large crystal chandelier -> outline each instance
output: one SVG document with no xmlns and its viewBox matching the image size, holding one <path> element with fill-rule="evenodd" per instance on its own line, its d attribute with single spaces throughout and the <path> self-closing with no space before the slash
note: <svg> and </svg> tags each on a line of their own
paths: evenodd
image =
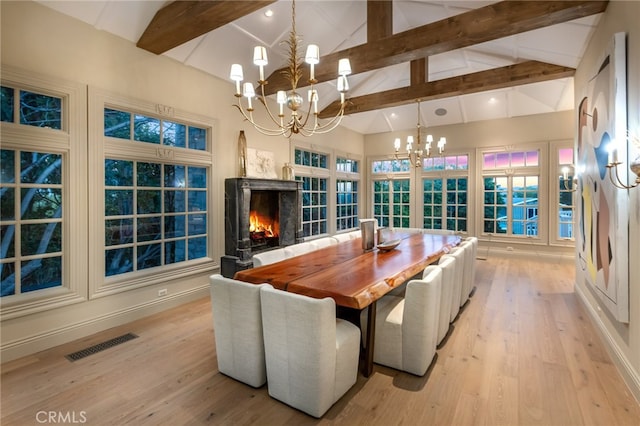
<svg viewBox="0 0 640 426">
<path fill-rule="evenodd" d="M 414 139 L 413 135 L 407 136 L 406 153 L 412 166 L 417 167 L 423 167 L 423 159 L 430 157 L 432 153 L 432 144 L 434 140 L 431 134 L 426 135 L 425 142 L 425 148 L 423 149 L 421 145 L 423 128 L 420 121 L 421 117 L 420 108 L 420 99 L 417 100 L 418 110 L 418 116 L 416 142 L 416 146 L 414 147 Z M 441 137 L 437 143 L 438 154 L 442 156 L 446 142 L 446 137 Z M 399 156 L 401 144 L 401 139 L 396 137 L 394 141 L 395 158 L 400 160 Z"/>
<path fill-rule="evenodd" d="M 300 110 L 304 102 L 303 97 L 297 91 L 298 83 L 302 75 L 302 60 L 298 51 L 298 44 L 301 40 L 296 33 L 295 18 L 295 0 L 292 0 L 292 27 L 288 40 L 284 41 L 288 46 L 289 56 L 287 68 L 283 71 L 286 75 L 291 85 L 291 89 L 288 93 L 283 90 L 277 91 L 276 100 L 280 110 L 277 115 L 272 112 L 267 103 L 265 92 L 265 85 L 269 83 L 264 78 L 264 68 L 268 63 L 266 48 L 258 45 L 254 49 L 254 65 L 259 66 L 259 93 L 258 100 L 262 103 L 271 122 L 267 120 L 267 124 L 258 124 L 253 117 L 253 100 L 256 96 L 256 91 L 253 84 L 249 82 L 241 83 L 244 78 L 242 66 L 238 64 L 231 65 L 230 79 L 236 82 L 236 90 L 235 95 L 238 101 L 235 105 L 246 120 L 250 122 L 260 133 L 271 136 L 276 136 L 280 135 L 288 138 L 295 134 L 310 136 L 317 133 L 327 133 L 339 125 L 344 115 L 345 95 L 349 89 L 347 77 L 351 72 L 349 59 L 340 59 L 338 65 L 337 89 L 341 98 L 341 107 L 337 115 L 324 123 L 318 121 L 318 93 L 314 86 L 317 82 L 314 75 L 314 66 L 320 62 L 319 46 L 311 44 L 306 49 L 305 62 L 310 65 L 310 74 L 308 96 L 309 103 L 306 113 Z M 290 117 L 285 121 L 284 105 L 290 110 Z M 246 98 L 246 107 L 242 101 L 242 97 Z"/>
</svg>

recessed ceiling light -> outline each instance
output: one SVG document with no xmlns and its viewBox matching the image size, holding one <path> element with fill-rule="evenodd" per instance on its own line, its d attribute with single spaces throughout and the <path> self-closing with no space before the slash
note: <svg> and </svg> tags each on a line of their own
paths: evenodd
<svg viewBox="0 0 640 426">
<path fill-rule="evenodd" d="M 435 114 L 438 116 L 443 116 L 447 114 L 449 112 L 444 108 L 438 108 L 435 110 Z"/>
<path fill-rule="evenodd" d="M 274 13 L 272 9 L 267 9 L 264 13 L 264 14 L 266 17 L 270 17 L 273 16 Z"/>
<path fill-rule="evenodd" d="M 490 103 L 488 104 L 493 104 L 497 103 L 497 99 L 495 97 L 491 97 L 488 102 Z"/>
</svg>

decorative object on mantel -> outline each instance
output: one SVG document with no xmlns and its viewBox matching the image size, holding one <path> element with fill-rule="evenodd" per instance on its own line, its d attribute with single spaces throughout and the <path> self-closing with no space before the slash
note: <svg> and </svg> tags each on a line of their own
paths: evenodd
<svg viewBox="0 0 640 426">
<path fill-rule="evenodd" d="M 309 104 L 306 115 L 299 110 L 303 104 L 303 97 L 297 91 L 297 86 L 302 74 L 301 66 L 302 60 L 299 55 L 298 44 L 302 39 L 296 34 L 295 19 L 295 0 L 292 0 L 292 25 L 288 40 L 284 41 L 288 46 L 289 53 L 287 75 L 291 84 L 291 91 L 288 93 L 283 90 L 277 91 L 276 100 L 279 105 L 279 112 L 276 116 L 268 107 L 265 92 L 265 86 L 268 82 L 264 76 L 264 68 L 268 63 L 266 46 L 255 46 L 253 64 L 258 66 L 260 74 L 259 80 L 260 92 L 258 99 L 263 105 L 271 122 L 265 125 L 259 124 L 254 120 L 252 101 L 256 94 L 253 84 L 249 82 L 241 83 L 244 78 L 242 66 L 238 64 L 231 65 L 230 79 L 236 82 L 236 92 L 237 104 L 234 105 L 247 121 L 251 123 L 260 133 L 271 136 L 280 136 L 289 137 L 293 134 L 300 134 L 307 136 L 329 132 L 339 125 L 343 117 L 345 104 L 345 95 L 349 88 L 347 78 L 351 71 L 349 59 L 345 58 L 339 60 L 338 67 L 337 89 L 341 98 L 341 108 L 335 117 L 322 124 L 318 120 L 318 93 L 314 86 L 317 82 L 314 73 L 314 66 L 319 63 L 320 57 L 318 45 L 311 44 L 307 47 L 305 62 L 310 65 L 310 73 L 308 97 Z M 284 104 L 290 109 L 291 113 L 289 120 L 285 124 L 284 117 Z M 241 100 L 242 96 L 246 98 L 247 108 L 243 107 Z M 313 121 L 308 122 L 313 108 Z"/>
<path fill-rule="evenodd" d="M 418 116 L 416 142 L 416 148 L 413 147 L 414 137 L 411 135 L 407 137 L 407 141 L 406 150 L 408 158 L 412 166 L 419 167 L 423 167 L 423 159 L 430 157 L 431 153 L 433 138 L 431 134 L 426 135 L 425 143 L 426 142 L 425 150 L 421 148 L 422 132 L 420 106 L 421 100 L 417 99 L 418 111 Z M 444 152 L 444 148 L 446 144 L 446 137 L 441 137 L 437 143 L 438 153 L 440 156 Z M 395 138 L 394 145 L 396 159 L 400 159 L 399 154 L 401 143 L 400 138 Z"/>
<path fill-rule="evenodd" d="M 275 167 L 274 152 L 258 150 L 251 148 L 247 148 L 247 172 L 246 176 L 249 177 L 265 179 L 277 179 Z"/>
<path fill-rule="evenodd" d="M 239 164 L 238 177 L 247 177 L 247 149 L 246 138 L 243 130 L 241 130 L 239 134 L 238 141 L 238 152 Z"/>
<path fill-rule="evenodd" d="M 295 175 L 294 170 L 290 163 L 286 162 L 282 168 L 282 179 L 285 180 L 295 180 Z"/>
</svg>

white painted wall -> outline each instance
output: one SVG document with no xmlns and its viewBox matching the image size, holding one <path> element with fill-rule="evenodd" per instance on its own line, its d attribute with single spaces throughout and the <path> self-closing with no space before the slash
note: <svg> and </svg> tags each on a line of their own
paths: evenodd
<svg viewBox="0 0 640 426">
<path fill-rule="evenodd" d="M 640 261 L 640 187 L 629 190 L 629 278 L 630 322 L 626 324 L 616 321 L 612 315 L 604 309 L 590 288 L 585 285 L 585 278 L 580 268 L 576 268 L 576 290 L 582 297 L 585 304 L 605 338 L 616 362 L 637 400 L 640 400 Z M 627 33 L 627 101 L 628 127 L 637 134 L 640 130 L 640 28 L 637 23 L 640 12 L 640 2 L 611 1 L 590 42 L 575 75 L 575 99 L 582 95 L 596 63 L 609 44 L 615 32 L 623 32 Z M 634 153 L 640 155 L 640 146 Z"/>
</svg>

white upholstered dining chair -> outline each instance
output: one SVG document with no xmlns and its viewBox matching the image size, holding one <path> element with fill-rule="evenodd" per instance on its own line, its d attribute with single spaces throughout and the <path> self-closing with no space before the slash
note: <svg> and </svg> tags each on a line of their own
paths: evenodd
<svg viewBox="0 0 640 426">
<path fill-rule="evenodd" d="M 270 264 L 284 260 L 287 258 L 284 248 L 280 248 L 272 250 L 258 253 L 252 256 L 253 266 L 256 267 L 262 266 Z"/>
<path fill-rule="evenodd" d="M 313 251 L 314 249 L 310 242 L 303 242 L 284 247 L 284 252 L 286 257 L 288 258 L 297 256 Z"/>
<path fill-rule="evenodd" d="M 463 292 L 464 282 L 465 254 L 465 250 L 458 246 L 451 249 L 447 256 L 452 256 L 456 258 L 456 273 L 454 283 L 453 295 L 452 310 L 452 323 L 458 315 L 461 306 L 464 305 L 465 297 L 464 302 L 462 296 Z"/>
<path fill-rule="evenodd" d="M 451 320 L 450 316 L 451 310 L 451 306 L 453 299 L 453 293 L 456 263 L 455 258 L 450 256 L 443 256 L 437 265 L 430 265 L 425 268 L 423 275 L 424 278 L 434 269 L 439 269 L 442 271 L 440 304 L 438 325 L 437 344 L 440 345 L 449 331 Z"/>
<path fill-rule="evenodd" d="M 336 245 L 338 242 L 334 237 L 328 236 L 330 237 L 324 237 L 317 239 L 313 240 L 309 242 L 314 250 L 315 250 L 327 247 L 332 245 Z"/>
<path fill-rule="evenodd" d="M 477 260 L 478 246 L 479 242 L 477 237 L 468 237 L 466 240 L 471 242 L 473 247 L 472 257 L 473 261 L 473 265 L 471 269 L 471 286 L 469 296 L 471 297 L 474 292 L 476 287 L 475 283 L 477 264 Z"/>
<path fill-rule="evenodd" d="M 346 320 L 336 319 L 335 301 L 331 298 L 317 299 L 275 289 L 270 286 L 266 286 L 261 289 L 261 295 L 268 390 L 270 396 L 310 415 L 319 418 L 355 384 L 357 377 L 360 342 L 360 329 Z"/>
<path fill-rule="evenodd" d="M 468 300 L 473 286 L 473 269 L 475 260 L 473 246 L 472 242 L 466 240 L 461 243 L 459 247 L 465 251 L 465 261 L 463 281 L 462 297 L 461 302 L 461 306 L 465 304 Z"/>
<path fill-rule="evenodd" d="M 442 273 L 440 268 L 434 268 L 420 280 L 412 280 L 406 285 L 405 298 L 387 295 L 378 300 L 377 306 L 375 330 L 374 362 L 380 364 L 420 376 L 424 375 L 435 357 L 437 341 Z M 360 317 L 364 335 L 366 331 L 367 314 L 365 309 Z"/>
<path fill-rule="evenodd" d="M 269 284 L 251 284 L 223 277 L 222 275 L 215 274 L 210 276 L 210 290 L 213 321 L 218 368 L 221 373 L 254 387 L 261 387 L 266 381 L 266 371 L 260 296 L 260 288 Z"/>
</svg>

